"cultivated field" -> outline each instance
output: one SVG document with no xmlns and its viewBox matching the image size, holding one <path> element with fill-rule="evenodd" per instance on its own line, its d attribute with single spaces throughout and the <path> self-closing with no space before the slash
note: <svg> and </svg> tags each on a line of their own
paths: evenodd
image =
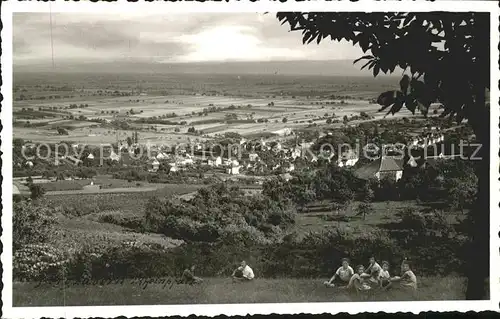
<svg viewBox="0 0 500 319">
<path fill-rule="evenodd" d="M 59 78 L 48 74 L 45 87 L 39 84 L 37 74 L 16 74 L 15 85 L 14 119 L 18 122 L 14 128 L 14 137 L 41 142 L 55 142 L 65 140 L 91 144 L 110 143 L 126 139 L 135 129 L 139 129 L 141 141 L 160 142 L 170 145 L 188 142 L 188 128 L 193 127 L 204 136 L 208 138 L 228 132 L 250 135 L 261 132 L 272 132 L 286 128 L 298 128 L 310 125 L 325 125 L 327 118 L 339 118 L 355 116 L 363 112 L 376 118 L 384 116 L 377 112 L 379 105 L 367 103 L 381 92 L 398 83 L 389 78 L 378 82 L 368 77 L 362 77 L 349 79 L 332 77 L 294 77 L 250 76 L 236 82 L 231 75 L 213 77 L 202 75 L 135 75 L 141 79 L 133 81 L 129 75 L 117 75 L 109 79 L 106 75 L 96 78 L 74 75 L 61 74 Z M 128 123 L 128 128 L 94 122 L 93 118 L 108 122 L 119 121 Z M 58 135 L 57 127 L 68 127 L 68 135 Z M 157 122 L 149 124 L 140 121 L 152 119 L 165 120 L 168 124 Z M 401 112 L 396 116 L 408 116 L 410 112 Z M 205 83 L 201 87 L 194 83 Z M 334 123 L 331 127 L 340 126 Z"/>
<path fill-rule="evenodd" d="M 129 122 L 132 127 L 140 129 L 141 141 L 160 142 L 170 145 L 177 143 L 183 143 L 194 136 L 186 134 L 189 128 L 193 127 L 207 137 L 228 132 L 235 132 L 245 136 L 261 132 L 268 132 L 272 133 L 286 128 L 294 129 L 308 126 L 314 123 L 325 126 L 327 118 L 339 118 L 357 116 L 364 112 L 376 119 L 382 118 L 386 114 L 377 112 L 380 106 L 374 104 L 370 104 L 366 101 L 354 100 L 346 100 L 347 105 L 339 106 L 334 106 L 329 103 L 341 101 L 316 101 L 281 99 L 275 99 L 273 107 L 267 106 L 269 99 L 245 99 L 223 97 L 219 98 L 199 96 L 177 96 L 175 97 L 149 97 L 144 101 L 131 107 L 125 103 L 118 107 L 108 101 L 98 101 L 94 108 L 112 110 L 123 114 L 134 108 L 135 115 L 126 116 L 120 119 Z M 54 142 L 66 140 L 90 144 L 111 143 L 124 139 L 132 134 L 133 130 L 121 129 L 117 130 L 107 125 L 99 125 L 91 121 L 83 121 L 67 120 L 61 119 L 38 123 L 37 127 L 26 127 L 14 126 L 14 133 L 16 137 L 43 142 Z M 140 118 L 148 118 L 165 115 L 173 112 L 178 115 L 167 121 L 186 124 L 174 124 L 170 125 L 158 124 L 146 124 L 134 123 Z M 203 115 L 197 114 L 210 106 L 225 108 L 231 105 L 244 107 L 238 109 L 213 112 Z M 146 105 L 149 100 L 170 98 L 183 104 L 167 104 L 159 103 Z M 68 135 L 61 135 L 55 130 L 58 126 L 71 127 Z M 94 114 L 94 117 L 110 120 L 118 119 L 116 116 Z M 403 111 L 397 114 L 397 117 L 410 116 L 410 111 Z M 232 116 L 238 120 L 227 122 L 227 116 Z M 71 111 L 76 116 L 82 115 L 76 109 Z M 331 127 L 341 127 L 341 123 L 327 125 Z M 90 119 L 92 114 L 82 114 Z M 253 122 L 245 123 L 239 121 Z"/>
<path fill-rule="evenodd" d="M 131 136 L 134 130 L 117 130 L 102 128 L 80 128 L 69 131 L 69 135 L 59 135 L 54 129 L 36 128 L 14 127 L 14 137 L 41 143 L 56 143 L 66 141 L 90 145 L 110 144 L 114 143 L 118 140 L 123 141 L 127 136 Z M 180 143 L 186 143 L 190 140 L 197 139 L 201 141 L 206 140 L 202 137 L 193 137 L 192 135 L 173 133 L 168 133 L 152 131 L 140 131 L 140 138 L 143 143 L 158 143 L 170 146 Z"/>
<path fill-rule="evenodd" d="M 164 198 L 192 193 L 205 185 L 200 185 L 184 184 L 180 185 L 174 184 L 155 184 L 158 185 L 154 190 L 147 186 L 142 191 L 142 186 L 133 186 L 130 188 L 117 188 L 104 189 L 97 193 L 87 193 L 84 191 L 59 191 L 62 193 L 50 192 L 47 195 L 47 199 L 55 206 L 75 207 L 82 211 L 82 215 L 89 214 L 89 218 L 94 213 L 110 212 L 121 215 L 142 218 L 145 205 L 150 198 L 156 196 Z M 91 210 L 95 207 L 99 208 L 97 211 Z M 134 181 L 133 185 L 137 184 Z"/>
<path fill-rule="evenodd" d="M 108 175 L 97 175 L 92 180 L 94 185 L 98 185 L 102 188 L 98 191 L 100 192 L 112 191 L 118 193 L 120 189 L 129 189 L 129 191 L 141 191 L 153 189 L 154 190 L 170 186 L 167 184 L 159 183 L 137 182 L 130 182 L 126 180 L 113 178 Z M 56 195 L 52 192 L 79 191 L 83 190 L 85 185 L 90 185 L 91 180 L 85 179 L 79 180 L 64 180 L 55 181 L 41 180 L 37 183 L 45 189 L 48 193 L 48 195 Z"/>
</svg>

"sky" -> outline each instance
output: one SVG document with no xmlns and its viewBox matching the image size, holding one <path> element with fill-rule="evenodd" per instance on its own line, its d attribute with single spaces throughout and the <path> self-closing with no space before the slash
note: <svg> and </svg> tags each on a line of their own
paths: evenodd
<svg viewBox="0 0 500 319">
<path fill-rule="evenodd" d="M 352 60 L 362 55 L 361 50 L 351 44 L 325 41 L 319 45 L 315 43 L 303 46 L 301 32 L 289 32 L 289 26 L 280 24 L 273 13 L 184 13 L 148 15 L 136 13 L 128 15 L 64 13 L 52 13 L 52 35 L 55 60 L 83 62 L 134 61 L 151 61 L 169 63 L 243 61 L 329 60 Z M 50 17 L 48 13 L 15 13 L 13 19 L 13 58 L 16 65 L 51 63 L 51 38 Z"/>
</svg>

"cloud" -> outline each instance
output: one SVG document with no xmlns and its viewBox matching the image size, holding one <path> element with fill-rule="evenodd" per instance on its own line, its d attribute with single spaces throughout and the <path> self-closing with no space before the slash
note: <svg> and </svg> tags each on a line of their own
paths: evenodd
<svg viewBox="0 0 500 319">
<path fill-rule="evenodd" d="M 225 26 L 211 28 L 193 35 L 183 35 L 178 38 L 181 42 L 189 44 L 193 47 L 193 52 L 181 57 L 181 61 L 187 62 L 196 61 L 260 61 L 258 60 L 266 61 L 276 59 L 287 60 L 304 58 L 304 52 L 301 50 L 295 50 L 284 47 L 273 47 L 266 45 L 265 41 L 261 39 L 255 34 L 254 29 L 248 26 Z"/>
<path fill-rule="evenodd" d="M 286 26 L 280 24 L 273 14 L 253 13 L 199 13 L 153 14 L 131 13 L 126 15 L 62 13 L 53 13 L 52 18 L 52 31 L 50 17 L 47 13 L 15 13 L 13 20 L 13 37 L 14 61 L 18 64 L 47 62 L 51 60 L 53 43 L 55 59 L 62 59 L 80 61 L 114 61 L 124 59 L 149 59 L 153 61 L 184 62 L 223 61 L 261 61 L 302 59 L 319 60 L 350 59 L 359 56 L 360 50 L 350 44 L 334 43 L 327 41 L 319 45 L 302 45 L 301 34 L 297 32 L 290 32 Z"/>
</svg>

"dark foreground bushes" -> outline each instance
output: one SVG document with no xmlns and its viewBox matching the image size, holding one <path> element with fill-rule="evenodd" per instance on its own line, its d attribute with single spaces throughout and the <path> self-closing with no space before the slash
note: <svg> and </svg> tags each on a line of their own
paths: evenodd
<svg viewBox="0 0 500 319">
<path fill-rule="evenodd" d="M 310 234 L 299 241 L 286 237 L 284 242 L 265 245 L 245 245 L 232 242 L 221 241 L 214 243 L 193 242 L 168 250 L 155 245 L 145 245 L 137 246 L 130 243 L 108 248 L 99 253 L 88 251 L 80 251 L 62 263 L 61 258 L 46 267 L 33 268 L 24 266 L 21 259 L 15 259 L 14 276 L 15 280 L 55 281 L 64 279 L 82 282 L 87 282 L 91 280 L 103 280 L 133 278 L 170 277 L 179 277 L 184 268 L 192 264 L 197 265 L 197 273 L 202 276 L 228 276 L 241 260 L 246 260 L 254 270 L 258 277 L 317 278 L 331 276 L 334 270 L 339 266 L 341 257 L 349 257 L 353 265 L 366 264 L 374 252 L 377 259 L 390 261 L 392 274 L 399 274 L 399 266 L 404 256 L 412 261 L 414 270 L 417 275 L 444 275 L 463 272 L 463 259 L 461 255 L 466 241 L 458 238 L 427 237 L 425 245 L 416 246 L 414 242 L 410 242 L 405 246 L 380 231 L 365 234 L 354 238 L 339 231 L 331 231 L 320 234 Z M 18 271 L 29 268 L 29 272 Z"/>
</svg>

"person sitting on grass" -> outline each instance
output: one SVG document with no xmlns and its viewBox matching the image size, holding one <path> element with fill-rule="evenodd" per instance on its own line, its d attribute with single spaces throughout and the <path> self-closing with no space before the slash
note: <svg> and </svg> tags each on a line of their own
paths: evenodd
<svg viewBox="0 0 500 319">
<path fill-rule="evenodd" d="M 402 264 L 401 267 L 401 271 L 402 275 L 400 277 L 398 276 L 391 278 L 391 282 L 398 282 L 400 286 L 400 287 L 412 289 L 416 290 L 417 288 L 417 279 L 415 275 L 411 269 L 410 266 L 409 262 L 405 260 Z"/>
<path fill-rule="evenodd" d="M 360 265 L 356 267 L 357 272 L 351 277 L 349 282 L 347 286 L 345 287 L 341 287 L 339 288 L 349 289 L 353 289 L 356 291 L 363 291 L 370 290 L 371 286 L 367 283 L 367 279 L 371 276 L 365 273 L 365 269 L 363 265 Z"/>
<path fill-rule="evenodd" d="M 378 263 L 376 262 L 375 257 L 370 257 L 369 260 L 369 265 L 366 269 L 365 272 L 366 274 L 375 275 L 380 274 L 380 273 L 382 269 Z M 377 279 L 378 281 L 378 278 Z"/>
<path fill-rule="evenodd" d="M 182 277 L 182 283 L 193 285 L 194 284 L 198 284 L 204 281 L 201 278 L 194 275 L 194 271 L 196 267 L 193 264 L 190 268 L 186 268 L 183 272 Z"/>
<path fill-rule="evenodd" d="M 389 270 L 389 264 L 387 261 L 383 261 L 382 264 L 382 269 L 380 272 L 379 278 L 380 286 L 381 288 L 385 289 L 389 288 L 390 284 L 391 284 Z"/>
<path fill-rule="evenodd" d="M 252 269 L 247 265 L 245 261 L 242 261 L 239 267 L 234 270 L 232 274 L 233 281 L 250 281 L 254 279 L 254 274 Z"/>
<path fill-rule="evenodd" d="M 363 276 L 367 276 L 365 278 L 365 283 L 371 287 L 372 288 L 376 289 L 380 288 L 380 276 L 381 270 L 379 271 L 372 271 L 370 274 L 364 273 Z"/>
<path fill-rule="evenodd" d="M 353 268 L 349 266 L 349 261 L 347 258 L 343 258 L 342 261 L 342 266 L 337 269 L 335 273 L 331 278 L 329 281 L 324 281 L 324 285 L 328 287 L 335 287 L 335 285 L 340 286 L 347 286 L 351 278 L 354 274 L 354 272 Z"/>
</svg>

